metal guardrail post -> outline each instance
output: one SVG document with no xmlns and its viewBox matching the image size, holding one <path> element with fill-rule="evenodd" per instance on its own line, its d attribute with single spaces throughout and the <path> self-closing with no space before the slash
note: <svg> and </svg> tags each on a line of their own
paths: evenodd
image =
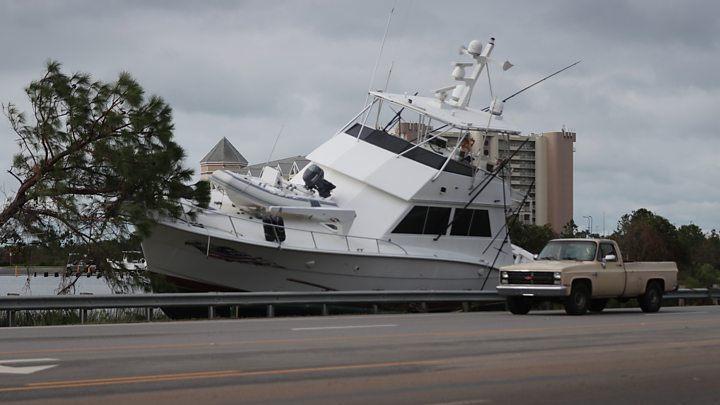
<svg viewBox="0 0 720 405">
<path fill-rule="evenodd" d="M 12 327 L 13 325 L 13 323 L 14 311 L 10 310 L 7 310 L 8 326 L 8 327 Z"/>
<path fill-rule="evenodd" d="M 146 321 L 149 322 L 152 320 L 153 310 L 153 308 L 151 307 L 147 307 L 146 310 Z"/>
<path fill-rule="evenodd" d="M 465 312 L 469 312 L 469 302 L 465 301 L 466 302 L 462 302 L 462 311 Z"/>
<path fill-rule="evenodd" d="M 208 308 L 208 319 L 212 320 L 214 317 L 215 309 L 213 305 L 209 305 Z"/>
<path fill-rule="evenodd" d="M 81 309 L 80 312 L 80 322 L 81 324 L 85 324 L 86 321 L 87 311 L 86 309 Z"/>
<path fill-rule="evenodd" d="M 327 316 L 328 314 L 328 308 L 327 304 L 322 304 L 322 314 L 323 316 Z"/>
<path fill-rule="evenodd" d="M 274 308 L 272 304 L 269 304 L 267 307 L 267 317 L 270 318 L 274 317 Z"/>
</svg>

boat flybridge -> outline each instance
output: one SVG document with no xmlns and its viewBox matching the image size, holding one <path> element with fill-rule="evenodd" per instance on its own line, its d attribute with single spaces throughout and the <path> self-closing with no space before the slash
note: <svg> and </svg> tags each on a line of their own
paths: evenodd
<svg viewBox="0 0 720 405">
<path fill-rule="evenodd" d="M 499 266 L 513 263 L 513 252 L 506 233 L 506 219 L 511 199 L 510 181 L 504 181 L 504 162 L 492 161 L 488 148 L 493 137 L 518 134 L 502 117 L 503 103 L 490 95 L 486 110 L 469 107 L 475 84 L 488 78 L 495 39 L 485 44 L 475 40 L 460 51 L 469 61 L 455 63 L 452 75 L 456 84 L 434 91 L 431 97 L 370 91 L 371 101 L 348 124 L 307 156 L 311 162 L 290 180 L 284 180 L 278 171 L 266 166 L 260 178 L 222 170 L 213 173 L 213 201 L 208 209 L 187 205 L 194 218 L 161 218 L 151 236 L 142 243 L 150 271 L 164 275 L 182 289 L 210 291 L 436 290 L 470 290 L 495 289 Z M 512 65 L 506 61 L 501 68 L 506 71 Z"/>
</svg>

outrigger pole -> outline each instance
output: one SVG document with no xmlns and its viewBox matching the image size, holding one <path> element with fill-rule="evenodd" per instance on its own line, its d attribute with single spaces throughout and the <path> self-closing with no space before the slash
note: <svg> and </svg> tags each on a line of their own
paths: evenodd
<svg viewBox="0 0 720 405">
<path fill-rule="evenodd" d="M 567 66 L 547 76 L 516 92 L 502 100 L 503 103 L 516 96 L 527 90 L 544 81 L 580 63 L 582 61 L 578 59 L 578 61 Z M 488 112 L 490 108 L 489 106 L 481 110 L 487 112 Z"/>
</svg>

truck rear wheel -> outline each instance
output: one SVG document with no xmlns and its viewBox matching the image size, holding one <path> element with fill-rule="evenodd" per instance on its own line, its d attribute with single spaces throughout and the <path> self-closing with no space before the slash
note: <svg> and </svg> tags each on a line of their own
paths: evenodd
<svg viewBox="0 0 720 405">
<path fill-rule="evenodd" d="M 521 296 L 511 296 L 506 299 L 508 309 L 512 314 L 519 315 L 523 315 L 527 314 L 530 310 L 532 305 L 532 300 L 529 298 Z"/>
<path fill-rule="evenodd" d="M 663 290 L 661 286 L 658 282 L 652 282 L 648 284 L 645 292 L 639 299 L 640 306 L 643 312 L 649 313 L 653 313 L 658 312 L 662 304 L 662 300 Z"/>
<path fill-rule="evenodd" d="M 584 283 L 579 283 L 573 285 L 570 295 L 564 301 L 565 312 L 570 315 L 582 315 L 587 312 L 590 300 L 590 292 L 588 286 Z"/>
</svg>

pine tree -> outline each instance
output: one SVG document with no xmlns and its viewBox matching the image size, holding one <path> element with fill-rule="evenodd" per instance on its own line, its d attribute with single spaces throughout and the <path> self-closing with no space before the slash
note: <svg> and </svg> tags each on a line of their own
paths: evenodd
<svg viewBox="0 0 720 405">
<path fill-rule="evenodd" d="M 6 241 L 32 235 L 36 240 L 61 239 L 87 243 L 110 238 L 125 237 L 135 230 L 146 236 L 152 228 L 154 215 L 181 215 L 181 198 L 193 198 L 200 206 L 209 203 L 209 187 L 204 181 L 191 187 L 192 170 L 183 167 L 184 150 L 173 139 L 172 109 L 158 96 L 145 97 L 142 87 L 127 73 L 121 73 L 115 83 L 94 82 L 87 73 L 64 74 L 58 62 L 50 61 L 42 78 L 32 82 L 25 90 L 32 107 L 30 118 L 13 104 L 3 105 L 3 110 L 15 133 L 20 150 L 14 157 L 12 167 L 8 172 L 20 183 L 14 195 L 10 197 L 0 212 L 0 236 Z"/>
</svg>

